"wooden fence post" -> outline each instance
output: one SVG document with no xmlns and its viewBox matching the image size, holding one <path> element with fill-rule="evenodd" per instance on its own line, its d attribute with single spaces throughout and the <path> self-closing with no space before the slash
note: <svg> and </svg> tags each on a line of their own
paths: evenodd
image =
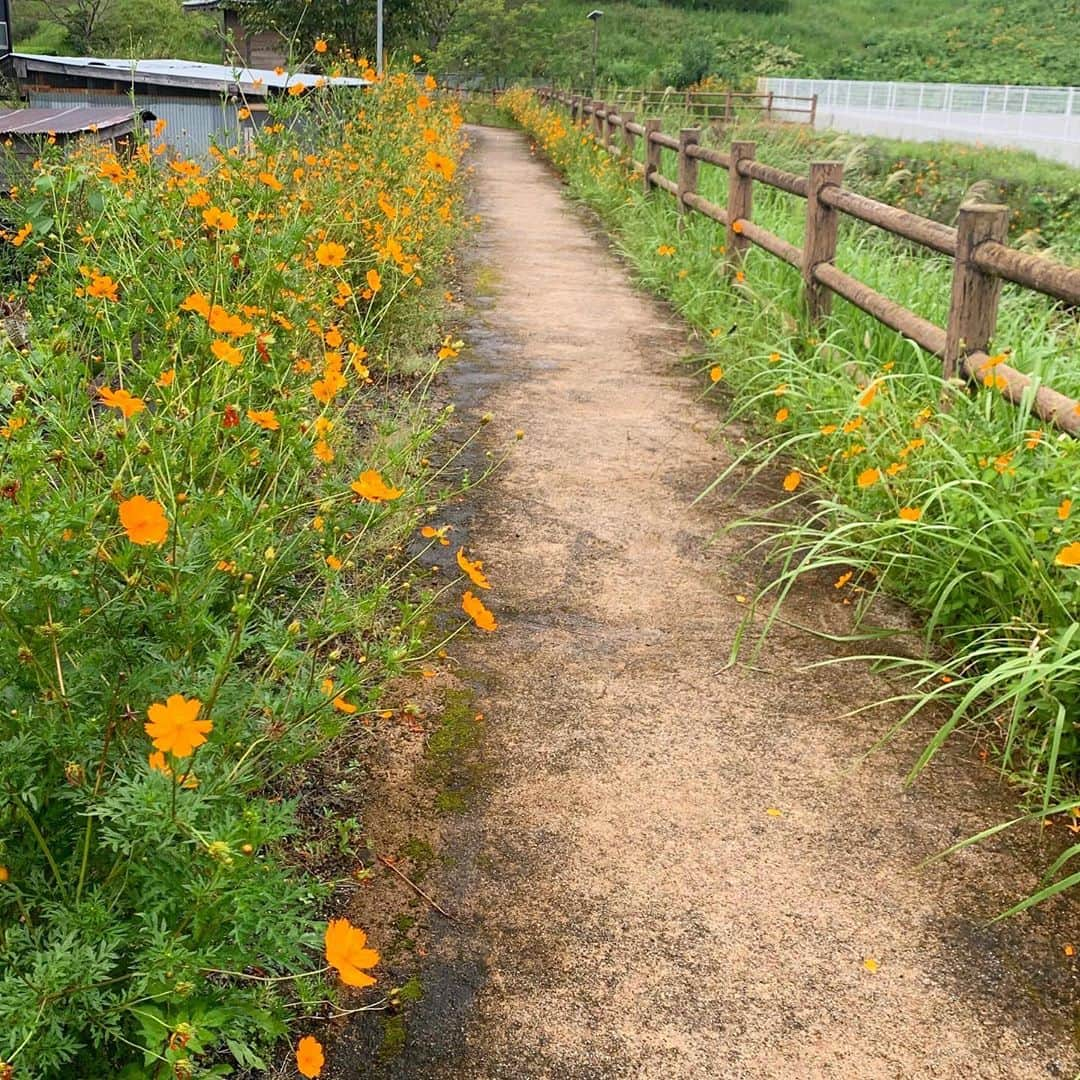
<svg viewBox="0 0 1080 1080">
<path fill-rule="evenodd" d="M 842 185 L 843 163 L 838 161 L 811 161 L 808 185 L 802 272 L 805 288 L 805 298 L 811 322 L 818 322 L 829 314 L 831 307 L 831 292 L 815 280 L 814 273 L 817 266 L 835 260 L 839 212 L 820 201 L 821 190 L 828 185 Z"/>
<path fill-rule="evenodd" d="M 653 134 L 660 132 L 662 125 L 661 119 L 657 117 L 646 118 L 645 125 L 645 153 L 644 190 L 647 195 L 652 189 L 652 175 L 660 170 L 661 148 L 657 143 L 652 141 Z"/>
<path fill-rule="evenodd" d="M 580 101 L 579 97 L 575 95 L 570 100 L 570 116 L 572 126 L 577 126 L 579 119 L 578 113 Z"/>
<path fill-rule="evenodd" d="M 739 272 L 749 241 L 732 227 L 739 220 L 752 220 L 752 209 L 753 183 L 752 178 L 741 174 L 738 168 L 743 161 L 754 161 L 756 147 L 754 142 L 736 140 L 731 143 L 728 188 L 728 218 L 726 238 L 726 260 L 731 272 Z"/>
<path fill-rule="evenodd" d="M 696 193 L 697 189 L 699 165 L 698 159 L 690 156 L 688 150 L 689 146 L 700 144 L 700 128 L 681 128 L 679 134 L 678 169 L 677 174 L 677 195 L 680 220 L 691 212 L 684 200 L 686 195 Z"/>
<path fill-rule="evenodd" d="M 629 129 L 629 125 L 635 121 L 635 112 L 631 111 L 622 111 L 621 116 L 623 123 L 623 140 L 625 155 L 628 161 L 632 162 L 634 158 L 635 142 L 635 134 Z"/>
<path fill-rule="evenodd" d="M 818 98 L 817 94 L 813 94 L 811 98 L 811 103 L 809 117 L 809 127 L 814 128 L 815 124 Z"/>
<path fill-rule="evenodd" d="M 942 376 L 947 380 L 958 376 L 963 356 L 986 349 L 994 333 L 1001 287 L 1001 278 L 978 269 L 971 258 L 975 249 L 985 241 L 1006 242 L 1009 217 L 1009 207 L 993 204 L 974 204 L 960 207 L 957 226 L 957 243 Z"/>
<path fill-rule="evenodd" d="M 773 118 L 774 92 L 769 90 L 767 97 L 766 110 L 766 119 L 771 122 Z"/>
<path fill-rule="evenodd" d="M 597 99 L 592 99 L 593 132 L 594 136 L 598 141 L 602 138 L 604 121 L 600 114 L 604 107 L 603 103 Z"/>
<path fill-rule="evenodd" d="M 613 105 L 609 104 L 605 106 L 603 142 L 605 149 L 611 149 L 614 126 L 612 120 Z"/>
<path fill-rule="evenodd" d="M 725 122 L 730 123 L 734 117 L 734 105 L 733 92 L 729 90 L 725 94 L 724 111 L 724 116 Z"/>
</svg>

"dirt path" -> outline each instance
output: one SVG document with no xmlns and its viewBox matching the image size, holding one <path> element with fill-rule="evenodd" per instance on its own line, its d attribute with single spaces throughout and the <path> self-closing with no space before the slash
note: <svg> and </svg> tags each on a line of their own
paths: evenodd
<svg viewBox="0 0 1080 1080">
<path fill-rule="evenodd" d="M 500 631 L 469 648 L 465 661 L 480 673 L 490 792 L 477 812 L 457 820 L 449 843 L 462 860 L 443 887 L 453 895 L 461 920 L 436 948 L 437 965 L 479 948 L 467 995 L 432 994 L 417 1039 L 395 1074 L 422 1078 L 553 1078 L 1050 1077 L 1076 1073 L 1071 1037 L 1075 969 L 1063 953 L 1068 911 L 1055 910 L 987 929 L 984 920 L 1034 881 L 1012 839 L 919 872 L 921 859 L 1009 810 L 989 771 L 962 747 L 943 758 L 912 793 L 900 788 L 916 742 L 901 742 L 857 768 L 852 759 L 885 727 L 887 715 L 837 722 L 845 708 L 886 695 L 890 687 L 854 670 L 799 673 L 795 669 L 824 654 L 819 639 L 788 629 L 772 638 L 759 670 L 724 667 L 752 569 L 737 562 L 739 537 L 708 545 L 720 525 L 755 507 L 689 504 L 721 466 L 716 412 L 676 362 L 691 346 L 675 317 L 642 295 L 518 134 L 482 128 L 474 137 L 482 233 L 476 266 L 494 291 L 471 336 L 478 349 L 471 378 L 492 384 L 483 401 L 501 431 L 527 430 L 522 450 L 482 493 L 470 544 L 490 572 Z M 800 621 L 842 627 L 838 595 L 828 582 L 792 602 Z"/>
</svg>

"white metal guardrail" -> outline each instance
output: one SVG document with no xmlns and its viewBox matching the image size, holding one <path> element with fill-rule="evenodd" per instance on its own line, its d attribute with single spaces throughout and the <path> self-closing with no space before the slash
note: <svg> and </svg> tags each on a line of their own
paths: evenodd
<svg viewBox="0 0 1080 1080">
<path fill-rule="evenodd" d="M 759 79 L 759 89 L 780 95 L 817 96 L 816 127 L 923 141 L 939 139 L 1027 149 L 1043 156 L 1080 166 L 1080 88 L 1052 87 L 779 78 Z"/>
</svg>

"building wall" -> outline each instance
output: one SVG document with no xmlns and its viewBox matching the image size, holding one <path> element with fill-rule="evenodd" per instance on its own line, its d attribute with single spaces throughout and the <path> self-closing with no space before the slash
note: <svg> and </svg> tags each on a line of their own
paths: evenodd
<svg viewBox="0 0 1080 1080">
<path fill-rule="evenodd" d="M 249 31 L 244 28 L 239 16 L 235 11 L 227 10 L 225 14 L 225 28 L 231 43 L 232 52 L 242 58 L 247 67 L 273 69 L 287 64 L 287 54 L 284 42 L 280 35 L 274 31 Z"/>
<path fill-rule="evenodd" d="M 136 94 L 134 101 L 136 108 L 148 110 L 167 123 L 163 138 L 177 158 L 206 159 L 212 143 L 224 147 L 236 145 L 240 142 L 242 125 L 237 116 L 238 107 L 230 102 L 209 97 L 205 100 L 159 94 Z M 82 89 L 56 90 L 37 89 L 30 87 L 28 95 L 29 104 L 34 107 L 66 108 L 74 104 L 114 105 L 131 103 L 131 97 L 108 91 Z"/>
</svg>

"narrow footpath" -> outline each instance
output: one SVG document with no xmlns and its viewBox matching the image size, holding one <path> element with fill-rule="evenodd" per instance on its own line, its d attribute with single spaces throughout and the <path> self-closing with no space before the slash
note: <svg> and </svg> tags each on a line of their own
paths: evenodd
<svg viewBox="0 0 1080 1080">
<path fill-rule="evenodd" d="M 755 572 L 746 535 L 718 533 L 724 524 L 764 508 L 778 493 L 777 477 L 691 505 L 725 463 L 719 414 L 680 362 L 694 347 L 674 314 L 633 287 L 629 272 L 519 133 L 481 128 L 472 133 L 480 231 L 473 269 L 488 293 L 475 318 L 473 376 L 485 384 L 481 408 L 495 412 L 492 439 L 522 427 L 527 437 L 509 462 L 479 494 L 469 545 L 491 577 L 499 631 L 466 647 L 465 666 L 479 673 L 487 795 L 449 829 L 464 862 L 441 886 L 459 916 L 432 959 L 449 967 L 465 941 L 476 957 L 468 999 L 438 1030 L 439 994 L 395 1074 L 428 1080 L 567 1078 L 1019 1078 L 1074 1077 L 1075 961 L 1067 957 L 1069 906 L 989 926 L 986 921 L 1035 884 L 1029 840 L 1010 837 L 920 870 L 924 858 L 1011 812 L 1009 798 L 970 745 L 956 744 L 910 792 L 901 784 L 927 728 L 912 732 L 862 763 L 858 759 L 897 714 L 884 709 L 843 721 L 848 709 L 886 697 L 896 688 L 858 667 L 805 669 L 836 647 L 791 626 L 777 628 L 756 666 L 725 666 Z M 848 614 L 830 581 L 802 587 L 788 606 L 792 622 L 843 631 Z"/>
</svg>

